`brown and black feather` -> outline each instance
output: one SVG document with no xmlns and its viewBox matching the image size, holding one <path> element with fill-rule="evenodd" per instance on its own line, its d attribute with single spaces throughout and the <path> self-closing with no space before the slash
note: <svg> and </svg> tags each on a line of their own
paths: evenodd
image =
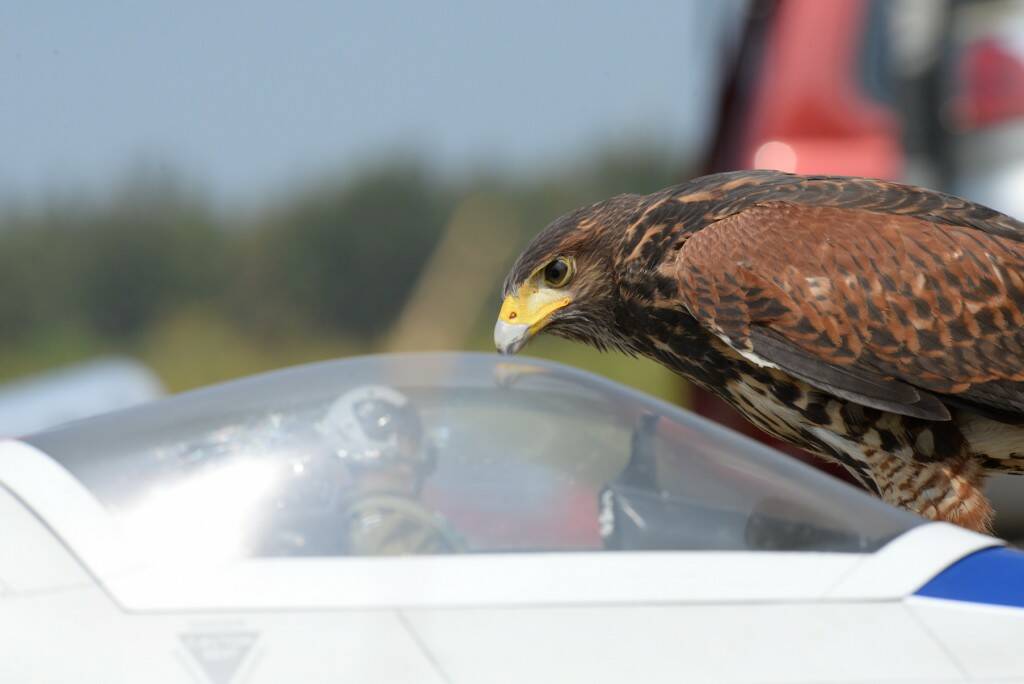
<svg viewBox="0 0 1024 684">
<path fill-rule="evenodd" d="M 996 211 L 944 193 L 871 179 L 794 175 L 770 171 L 742 171 L 703 177 L 648 196 L 624 195 L 563 216 L 542 232 L 518 259 L 505 284 L 507 295 L 545 260 L 567 253 L 581 264 L 574 304 L 554 317 L 548 329 L 555 334 L 651 357 L 723 397 L 759 426 L 780 437 L 847 466 L 863 483 L 889 500 L 929 515 L 984 528 L 988 514 L 980 488 L 984 469 L 1024 470 L 1024 373 L 1024 224 Z"/>
</svg>

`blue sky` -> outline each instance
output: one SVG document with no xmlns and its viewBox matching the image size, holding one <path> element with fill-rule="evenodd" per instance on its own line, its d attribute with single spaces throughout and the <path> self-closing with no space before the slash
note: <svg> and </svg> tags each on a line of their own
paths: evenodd
<svg viewBox="0 0 1024 684">
<path fill-rule="evenodd" d="M 143 162 L 165 162 L 222 198 L 247 200 L 325 172 L 342 171 L 383 152 L 414 149 L 449 172 L 464 172 L 486 161 L 520 170 L 570 159 L 601 142 L 643 136 L 684 151 L 701 142 L 721 25 L 735 16 L 737 2 L 714 4 L 698 0 L 570 3 L 519 1 L 514 3 L 385 1 L 353 3 L 321 0 L 288 3 L 253 0 L 246 2 L 37 2 L 6 0 L 0 9 L 0 196 L 35 196 L 56 189 L 102 189 Z"/>
</svg>

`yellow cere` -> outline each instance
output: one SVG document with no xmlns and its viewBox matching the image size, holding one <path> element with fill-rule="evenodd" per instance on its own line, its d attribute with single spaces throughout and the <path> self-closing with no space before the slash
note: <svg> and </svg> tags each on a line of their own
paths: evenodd
<svg viewBox="0 0 1024 684">
<path fill-rule="evenodd" d="M 532 333 L 540 330 L 546 323 L 550 315 L 555 311 L 571 303 L 571 297 L 567 296 L 564 290 L 560 290 L 544 287 L 539 288 L 528 281 L 520 287 L 517 295 L 509 295 L 504 301 L 499 314 L 499 320 L 516 325 L 529 325 Z"/>
</svg>

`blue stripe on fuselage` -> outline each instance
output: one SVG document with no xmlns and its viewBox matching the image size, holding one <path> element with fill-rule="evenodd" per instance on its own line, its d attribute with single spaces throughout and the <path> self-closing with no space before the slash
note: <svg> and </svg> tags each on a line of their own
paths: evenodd
<svg viewBox="0 0 1024 684">
<path fill-rule="evenodd" d="M 980 550 L 958 561 L 943 571 L 918 590 L 914 595 L 951 600 L 1018 607 L 1024 608 L 1024 552 L 1001 547 Z"/>
</svg>

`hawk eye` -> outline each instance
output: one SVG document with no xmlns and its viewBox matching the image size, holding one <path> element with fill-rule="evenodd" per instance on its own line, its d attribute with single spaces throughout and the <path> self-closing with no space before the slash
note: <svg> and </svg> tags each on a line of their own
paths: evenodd
<svg viewBox="0 0 1024 684">
<path fill-rule="evenodd" d="M 573 274 L 572 262 L 567 257 L 559 257 L 546 265 L 543 272 L 543 277 L 546 285 L 556 288 L 562 287 L 568 283 Z"/>
</svg>

